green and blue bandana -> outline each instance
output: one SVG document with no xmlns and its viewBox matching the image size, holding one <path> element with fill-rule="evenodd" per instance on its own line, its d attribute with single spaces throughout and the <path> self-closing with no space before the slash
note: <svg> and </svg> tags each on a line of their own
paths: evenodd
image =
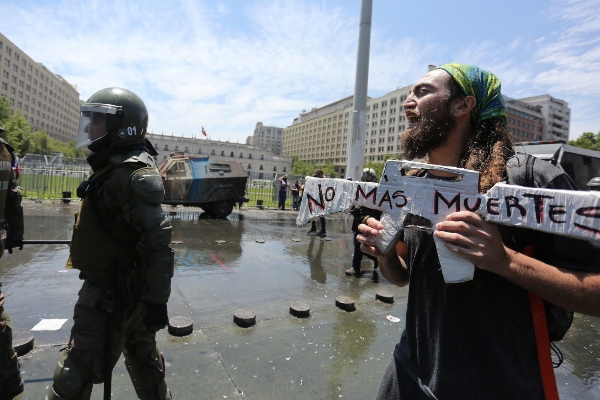
<svg viewBox="0 0 600 400">
<path fill-rule="evenodd" d="M 501 84 L 499 79 L 491 72 L 472 65 L 464 64 L 445 64 L 436 69 L 442 69 L 449 73 L 465 93 L 467 95 L 476 97 L 476 105 L 472 112 L 472 119 L 476 126 L 484 120 L 491 118 L 499 118 L 507 125 L 506 108 L 505 103 L 501 93 Z"/>
</svg>

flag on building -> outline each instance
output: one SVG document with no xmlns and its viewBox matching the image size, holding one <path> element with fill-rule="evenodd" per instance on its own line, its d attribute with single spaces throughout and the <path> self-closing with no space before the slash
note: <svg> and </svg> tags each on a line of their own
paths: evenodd
<svg viewBox="0 0 600 400">
<path fill-rule="evenodd" d="M 202 134 L 205 136 L 207 136 L 207 134 L 203 126 L 202 127 Z"/>
</svg>

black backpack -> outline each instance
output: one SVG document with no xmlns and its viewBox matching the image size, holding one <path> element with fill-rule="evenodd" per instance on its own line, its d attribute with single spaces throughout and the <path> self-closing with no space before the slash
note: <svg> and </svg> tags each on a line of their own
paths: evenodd
<svg viewBox="0 0 600 400">
<path fill-rule="evenodd" d="M 534 157 L 528 154 L 517 154 L 509 159 L 507 163 L 507 172 L 509 180 L 508 183 L 527 187 L 535 187 L 534 170 L 534 164 L 537 162 L 545 162 Z M 572 324 L 574 313 L 561 307 L 555 305 L 544 300 L 544 305 L 550 341 L 561 341 Z M 534 256 L 536 253 L 536 248 L 534 245 Z M 562 361 L 559 356 L 559 361 Z"/>
</svg>

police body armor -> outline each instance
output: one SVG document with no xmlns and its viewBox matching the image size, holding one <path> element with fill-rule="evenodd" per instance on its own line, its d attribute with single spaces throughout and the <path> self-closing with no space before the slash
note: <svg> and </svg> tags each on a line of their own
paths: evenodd
<svg viewBox="0 0 600 400">
<path fill-rule="evenodd" d="M 120 268 L 133 269 L 144 268 L 145 289 L 141 300 L 154 304 L 166 304 L 170 294 L 170 281 L 173 275 L 174 259 L 174 252 L 169 246 L 171 239 L 171 227 L 169 219 L 165 219 L 160 205 L 164 199 L 164 186 L 153 158 L 142 150 L 133 150 L 110 156 L 108 164 L 94 172 L 78 191 L 78 195 L 83 198 L 81 209 L 77 214 L 72 238 L 70 259 L 73 268 L 81 270 L 82 278 L 94 283 L 105 284 L 110 258 L 117 258 Z M 129 176 L 129 184 L 131 188 L 131 197 L 119 211 L 111 215 L 99 207 L 97 190 L 116 168 L 125 168 Z M 138 251 L 131 251 L 133 246 Z M 124 276 L 120 273 L 119 280 Z"/>
<path fill-rule="evenodd" d="M 12 190 L 15 186 L 15 175 L 12 168 L 15 161 L 14 150 L 4 139 L 0 138 L 0 229 L 5 229 L 9 235 L 22 240 L 23 232 L 23 215 L 21 203 L 21 193 Z M 17 395 L 23 392 L 23 383 L 20 376 L 18 359 L 12 344 L 12 324 L 8 315 L 3 308 L 5 298 L 2 292 L 0 282 L 0 399 L 16 399 L 21 397 Z M 0 239 L 0 258 L 4 250 L 4 240 Z"/>
<path fill-rule="evenodd" d="M 13 149 L 7 142 L 0 138 L 0 212 L 0 221 L 4 221 L 5 217 L 5 212 L 6 200 L 9 189 L 9 185 L 13 180 L 13 176 L 12 165 L 14 161 L 14 157 L 12 153 Z"/>
</svg>

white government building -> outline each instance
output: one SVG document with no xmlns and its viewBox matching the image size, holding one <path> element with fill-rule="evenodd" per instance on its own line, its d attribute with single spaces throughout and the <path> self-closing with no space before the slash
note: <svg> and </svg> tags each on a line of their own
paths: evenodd
<svg viewBox="0 0 600 400">
<path fill-rule="evenodd" d="M 250 174 L 259 179 L 269 179 L 291 172 L 292 157 L 277 156 L 268 148 L 263 148 L 256 146 L 226 141 L 218 141 L 207 139 L 149 133 L 145 136 L 159 154 L 156 158 L 158 163 L 174 152 L 182 152 L 187 155 L 197 155 L 206 156 L 215 161 L 236 161 L 242 164 L 245 170 Z"/>
</svg>

